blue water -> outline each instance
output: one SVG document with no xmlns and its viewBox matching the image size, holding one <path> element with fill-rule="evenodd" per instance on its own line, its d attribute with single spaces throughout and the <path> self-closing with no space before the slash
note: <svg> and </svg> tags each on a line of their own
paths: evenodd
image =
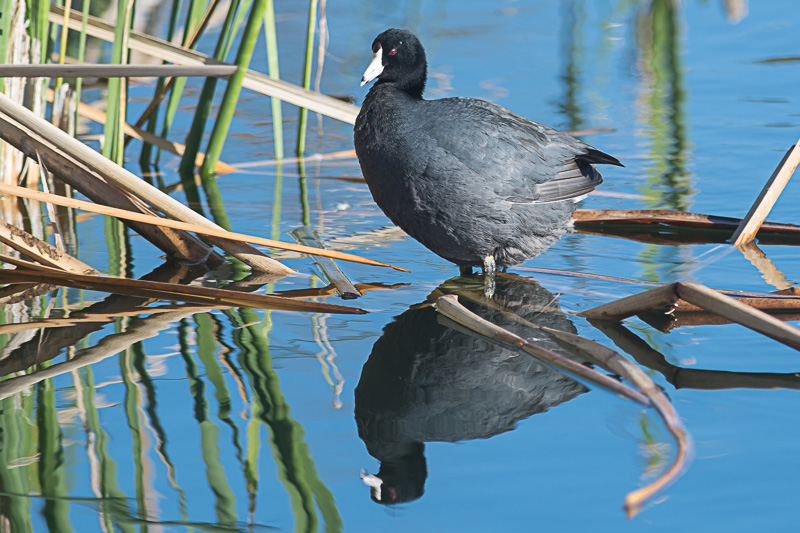
<svg viewBox="0 0 800 533">
<path fill-rule="evenodd" d="M 61 375 L 3 400 L 2 460 L 7 470 L 0 492 L 0 513 L 15 530 L 134 531 L 230 530 L 331 531 L 795 531 L 798 518 L 800 411 L 797 352 L 738 325 L 681 326 L 665 334 L 635 317 L 622 326 L 663 355 L 675 384 L 653 369 L 648 372 L 670 397 L 696 442 L 696 457 L 685 475 L 630 521 L 622 509 L 623 498 L 668 465 L 675 446 L 656 414 L 599 390 L 572 390 L 561 378 L 486 346 L 446 336 L 439 349 L 455 346 L 464 353 L 425 353 L 421 340 L 447 334 L 431 311 L 411 309 L 459 271 L 395 229 L 374 204 L 364 184 L 324 178 L 361 175 L 354 158 L 306 164 L 307 216 L 328 246 L 411 269 L 411 274 L 341 262 L 352 282 L 407 285 L 369 292 L 353 302 L 331 296 L 320 300 L 365 308 L 370 314 L 356 316 L 229 310 L 189 313 L 178 323 L 147 313 L 98 328 L 54 360 L 56 364 L 151 315 L 162 332 L 73 374 Z M 387 27 L 409 27 L 425 44 L 429 61 L 428 97 L 471 96 L 490 99 L 536 121 L 567 130 L 614 128 L 582 139 L 619 158 L 626 167 L 605 169 L 604 196 L 592 195 L 581 206 L 588 209 L 666 208 L 742 217 L 800 130 L 800 61 L 766 61 L 800 55 L 796 2 L 654 2 L 486 2 L 328 3 L 329 39 L 320 90 L 361 100 L 368 88 L 358 88 L 374 36 Z M 775 289 L 740 252 L 723 244 L 648 244 L 607 236 L 571 234 L 525 265 L 662 282 L 692 281 L 715 287 L 763 292 Z M 217 179 L 234 230 L 283 239 L 304 221 L 297 165 L 275 169 L 268 99 L 245 90 L 222 159 L 248 168 Z M 399 434 L 420 437 L 426 445 L 405 467 L 418 498 L 391 507 L 375 503 L 358 473 L 376 474 L 383 465 L 366 449 L 398 447 L 391 438 L 364 443 L 355 417 L 358 382 L 372 393 L 359 408 L 376 412 L 370 423 L 400 426 Z M 547 318 L 616 350 L 615 342 L 576 313 L 644 289 L 635 285 L 511 270 L 540 284 L 524 297 L 555 298 L 559 310 Z M 301 73 L 306 16 L 304 3 L 277 3 L 281 77 L 296 83 Z M 352 126 L 311 114 L 307 151 L 329 153 L 352 149 Z M 80 258 L 103 271 L 119 268 L 105 243 L 102 218 L 79 222 Z M 301 274 L 278 281 L 272 291 L 324 286 L 308 257 L 278 255 Z M 137 278 L 160 265 L 160 253 L 138 236 L 131 235 L 128 269 Z M 791 246 L 760 246 L 789 284 L 798 278 L 800 257 Z M 800 184 L 794 178 L 772 211 L 769 220 L 798 223 Z M 696 369 L 750 374 L 729 389 L 697 389 Z M 404 418 L 395 387 L 398 371 L 427 383 L 406 407 L 420 416 Z M 505 401 L 491 396 L 515 379 L 550 399 Z M 54 307 L 103 300 L 103 294 L 68 290 L 52 299 Z M 283 105 L 287 153 L 295 145 L 297 109 Z M 177 160 L 164 154 L 159 165 L 165 184 L 177 183 Z M 495 374 L 492 356 L 526 366 L 519 374 Z M 182 109 L 170 137 L 181 140 L 191 122 L 191 109 Z M 736 22 L 726 15 L 725 4 L 744 4 L 747 13 Z M 142 107 L 153 86 L 139 83 L 131 88 Z M 259 46 L 251 67 L 266 72 L 265 51 Z M 754 389 L 754 373 L 769 373 L 767 390 Z M 131 144 L 128 168 L 138 173 L 138 144 Z M 236 274 L 223 268 L 206 277 L 227 280 Z M 200 49 L 211 51 L 217 38 L 212 29 Z M 419 440 L 408 439 L 401 446 L 419 452 Z M 410 370 L 401 364 L 421 349 Z M 453 417 L 434 418 L 448 404 Z"/>
</svg>

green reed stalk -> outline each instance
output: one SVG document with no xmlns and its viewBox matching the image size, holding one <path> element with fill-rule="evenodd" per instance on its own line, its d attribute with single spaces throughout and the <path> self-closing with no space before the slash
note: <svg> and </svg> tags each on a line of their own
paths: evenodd
<svg viewBox="0 0 800 533">
<path fill-rule="evenodd" d="M 108 96 L 107 119 L 105 127 L 104 143 L 102 150 L 103 155 L 120 165 L 123 165 L 124 143 L 124 132 L 123 125 L 125 121 L 127 105 L 127 80 L 122 78 L 109 78 L 108 83 Z M 134 0 L 128 0 L 121 4 L 117 16 L 111 62 L 115 64 L 127 64 L 128 52 L 128 42 L 133 12 Z"/>
<path fill-rule="evenodd" d="M 186 77 L 179 77 L 174 80 L 167 106 L 160 136 L 164 138 L 168 138 L 170 128 L 174 119 L 186 81 Z M 183 45 L 187 46 L 192 37 L 195 33 L 195 29 L 199 26 L 208 3 L 201 0 L 191 0 L 188 10 L 187 16 L 184 27 L 184 38 Z"/>
<path fill-rule="evenodd" d="M 169 42 L 173 42 L 174 37 L 177 30 L 179 16 L 181 12 L 182 0 L 172 0 L 166 39 Z M 144 168 L 148 168 L 151 157 L 153 146 L 148 143 L 143 143 L 140 155 L 140 165 Z M 158 118 L 158 108 L 147 118 L 146 130 L 151 133 L 155 134 Z M 158 97 L 161 93 L 166 82 L 164 77 L 157 80 L 154 92 L 154 98 Z M 84 2 L 85 6 L 89 2 Z M 149 178 L 145 178 L 150 182 Z"/>
<path fill-rule="evenodd" d="M 89 13 L 90 1 L 84 1 L 82 7 L 82 25 L 79 37 L 78 54 L 77 60 L 81 63 L 85 62 L 85 58 L 87 35 L 86 31 Z M 83 78 L 77 78 L 75 84 L 74 97 L 76 102 L 81 102 L 82 84 Z M 78 107 L 76 104 L 74 119 L 75 124 L 78 124 L 79 116 L 78 111 Z"/>
<path fill-rule="evenodd" d="M 182 182 L 190 182 L 193 187 L 195 163 L 212 105 L 218 78 L 207 78 L 203 86 L 186 143 L 185 151 L 182 157 L 179 169 L 181 176 Z M 233 0 L 230 6 L 225 20 L 222 26 L 214 54 L 215 59 L 224 62 L 236 34 L 232 30 L 237 12 L 244 9 L 238 0 Z M 188 183 L 184 183 L 185 188 Z"/>
<path fill-rule="evenodd" d="M 273 0 L 268 0 L 268 3 L 264 19 L 268 65 L 268 73 L 269 77 L 276 80 L 280 79 L 277 42 L 277 36 L 275 19 L 274 4 Z M 272 108 L 273 138 L 275 150 L 275 157 L 278 161 L 284 157 L 284 149 L 282 119 L 282 103 L 280 99 L 272 97 L 271 102 Z"/>
<path fill-rule="evenodd" d="M 311 73 L 313 58 L 313 50 L 316 24 L 316 20 L 318 0 L 311 0 L 309 6 L 309 12 L 306 41 L 306 51 L 302 83 L 303 88 L 310 89 Z M 308 110 L 305 108 L 301 108 L 299 117 L 298 134 L 296 152 L 297 157 L 303 157 L 305 149 L 305 141 L 307 126 L 307 118 Z"/>
<path fill-rule="evenodd" d="M 58 62 L 60 64 L 64 64 L 66 56 L 67 42 L 69 34 L 69 30 L 67 24 L 63 24 L 61 28 L 61 38 Z M 64 17 L 66 20 L 71 9 L 72 5 L 72 0 L 66 0 L 64 7 Z M 63 77 L 57 77 L 55 81 L 55 86 L 54 88 L 56 95 L 63 83 Z"/>
<path fill-rule="evenodd" d="M 280 225 L 281 217 L 282 195 L 282 163 L 277 163 L 275 169 L 275 173 L 273 197 L 271 238 L 274 240 L 280 240 Z"/>
<path fill-rule="evenodd" d="M 10 34 L 14 0 L 2 0 L 0 3 L 0 63 L 5 64 L 9 63 L 8 55 Z M 5 78 L 0 78 L 0 92 L 5 93 Z"/>
<path fill-rule="evenodd" d="M 308 200 L 308 188 L 305 167 L 305 163 L 302 159 L 298 161 L 299 188 L 299 192 L 302 211 L 302 225 L 311 227 L 310 218 L 310 208 Z"/>
<path fill-rule="evenodd" d="M 205 179 L 213 177 L 215 166 L 219 160 L 224 143 L 233 117 L 245 74 L 249 66 L 267 5 L 267 0 L 256 0 L 253 4 L 244 32 L 236 59 L 237 71 L 230 79 L 211 135 L 204 162 L 200 170 L 201 177 Z"/>
</svg>

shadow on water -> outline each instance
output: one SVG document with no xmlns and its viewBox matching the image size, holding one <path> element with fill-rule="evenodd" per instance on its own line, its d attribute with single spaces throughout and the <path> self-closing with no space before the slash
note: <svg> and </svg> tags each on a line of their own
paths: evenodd
<svg viewBox="0 0 800 533">
<path fill-rule="evenodd" d="M 385 327 L 363 368 L 355 394 L 355 415 L 359 434 L 370 454 L 381 462 L 380 470 L 371 483 L 373 500 L 383 504 L 395 504 L 415 500 L 422 496 L 427 475 L 424 442 L 455 442 L 474 439 L 484 439 L 512 430 L 518 422 L 571 399 L 588 390 L 584 386 L 527 355 L 504 348 L 488 340 L 463 333 L 430 306 L 422 304 L 410 308 Z M 555 296 L 531 279 L 501 277 L 496 280 L 494 300 L 505 308 L 540 326 L 576 333 L 574 325 L 554 302 Z M 533 331 L 499 310 L 476 305 L 461 299 L 469 309 L 492 322 L 526 337 Z M 461 277 L 446 281 L 439 289 L 449 293 L 475 289 L 474 280 Z M 540 338 L 536 343 L 560 353 L 564 351 L 550 338 Z M 476 291 L 483 293 L 482 281 Z"/>
<path fill-rule="evenodd" d="M 632 356 L 640 364 L 662 374 L 668 382 L 678 389 L 688 388 L 702 390 L 747 389 L 800 389 L 800 376 L 797 372 L 783 373 L 755 372 L 739 372 L 690 368 L 674 365 L 661 353 L 621 323 L 610 321 L 590 320 L 591 324 L 606 335 L 621 349 Z M 656 315 L 652 315 L 639 317 L 646 321 Z M 663 321 L 663 316 L 657 319 Z"/>
</svg>

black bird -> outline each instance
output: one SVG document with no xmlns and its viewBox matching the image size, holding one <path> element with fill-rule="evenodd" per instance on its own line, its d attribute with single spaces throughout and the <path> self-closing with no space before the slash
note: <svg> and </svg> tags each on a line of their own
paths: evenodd
<svg viewBox="0 0 800 533">
<path fill-rule="evenodd" d="M 378 78 L 366 97 L 355 124 L 354 142 L 361 169 L 376 203 L 394 223 L 433 252 L 469 271 L 473 265 L 482 267 L 485 274 L 492 275 L 495 269 L 515 265 L 547 250 L 567 229 L 578 201 L 603 181 L 594 164 L 623 165 L 616 159 L 566 134 L 529 120 L 501 106 L 479 99 L 457 97 L 429 101 L 422 98 L 427 76 L 427 62 L 424 49 L 417 37 L 407 30 L 389 29 L 377 36 L 372 45 L 372 60 L 362 78 L 362 85 Z"/>
</svg>

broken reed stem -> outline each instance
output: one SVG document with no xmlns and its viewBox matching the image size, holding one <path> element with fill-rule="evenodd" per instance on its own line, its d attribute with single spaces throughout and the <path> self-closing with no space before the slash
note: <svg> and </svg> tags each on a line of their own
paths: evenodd
<svg viewBox="0 0 800 533">
<path fill-rule="evenodd" d="M 97 270 L 46 242 L 22 230 L 0 220 L 0 242 L 5 244 L 45 265 L 78 274 L 95 275 L 100 274 Z"/>
<path fill-rule="evenodd" d="M 658 209 L 627 210 L 615 209 L 580 209 L 575 211 L 573 217 L 577 230 L 581 231 L 599 226 L 630 225 L 663 225 L 684 228 L 715 230 L 733 230 L 742 224 L 742 219 L 697 213 Z M 800 234 L 800 226 L 791 224 L 785 224 L 762 221 L 765 230 L 782 235 L 795 235 Z"/>
<path fill-rule="evenodd" d="M 361 292 L 354 286 L 338 266 L 331 258 L 319 256 L 313 256 L 313 259 L 319 268 L 323 276 L 335 287 L 342 299 L 354 299 L 362 296 Z M 324 249 L 317 233 L 311 228 L 307 226 L 302 226 L 290 232 L 296 238 L 298 242 L 304 245 L 312 245 L 317 248 Z"/>
<path fill-rule="evenodd" d="M 603 281 L 617 282 L 621 283 L 652 286 L 658 286 L 662 285 L 661 283 L 638 280 L 634 279 L 617 277 L 598 274 L 586 273 L 567 270 L 539 267 L 521 266 L 517 265 L 513 269 L 529 272 L 579 278 Z"/>
<path fill-rule="evenodd" d="M 222 228 L 120 166 L 116 164 L 5 96 L 0 93 L 0 120 L 2 136 L 8 140 L 12 136 L 16 147 L 24 150 L 32 158 L 41 152 L 42 159 L 53 172 L 68 157 L 85 172 L 93 172 L 156 209 L 174 218 L 218 230 Z M 242 242 L 227 240 L 211 236 L 209 240 L 255 270 L 286 275 L 293 270 L 270 258 L 255 248 Z M 63 180 L 69 178 L 60 174 Z"/>
<path fill-rule="evenodd" d="M 620 320 L 655 309 L 673 307 L 679 298 L 675 290 L 675 284 L 662 286 L 610 302 L 590 309 L 578 314 L 583 317 L 616 320 Z"/>
<path fill-rule="evenodd" d="M 73 208 L 126 220 L 131 220 L 164 227 L 193 232 L 212 237 L 220 238 L 230 241 L 257 244 L 290 251 L 328 257 L 375 266 L 388 267 L 399 271 L 408 272 L 408 270 L 355 255 L 329 250 L 300 245 L 232 232 L 154 216 L 146 215 L 130 211 L 102 206 L 60 196 L 48 194 L 16 186 L 0 184 L 0 192 L 36 200 L 50 202 L 56 205 Z"/>
<path fill-rule="evenodd" d="M 681 299 L 767 336 L 800 351 L 800 330 L 791 326 L 764 312 L 749 306 L 717 291 L 696 283 L 678 282 L 630 296 L 584 311 L 580 315 L 589 318 L 620 320 L 660 308 L 672 307 Z"/>
<path fill-rule="evenodd" d="M 72 287 L 105 292 L 166 300 L 176 300 L 203 304 L 222 305 L 320 313 L 365 314 L 363 309 L 317 302 L 310 302 L 271 295 L 246 293 L 229 290 L 134 279 L 82 275 L 59 270 L 0 254 L 0 261 L 19 267 L 13 270 L 0 269 L 0 282 L 8 283 L 21 282 L 43 282 Z"/>
<path fill-rule="evenodd" d="M 779 290 L 790 289 L 794 284 L 786 280 L 785 274 L 781 271 L 775 265 L 758 246 L 754 240 L 752 240 L 737 246 L 737 248 L 750 263 L 761 273 L 761 277 L 769 284 Z"/>
<path fill-rule="evenodd" d="M 663 392 L 640 367 L 617 352 L 598 343 L 571 333 L 544 327 L 543 330 L 558 340 L 575 347 L 598 361 L 600 365 L 630 382 L 647 398 L 658 413 L 675 440 L 677 445 L 677 453 L 672 463 L 661 475 L 646 486 L 626 495 L 624 507 L 629 519 L 637 515 L 644 503 L 674 483 L 688 468 L 694 453 L 693 440 L 683 424 L 677 411 Z"/>
<path fill-rule="evenodd" d="M 45 283 L 16 283 L 7 285 L 0 289 L 0 306 L 4 307 L 10 305 L 30 300 L 61 288 L 59 286 Z"/>
<path fill-rule="evenodd" d="M 800 162 L 800 140 L 798 143 L 788 150 L 784 157 L 769 179 L 756 200 L 732 237 L 730 242 L 738 247 L 754 239 L 757 233 Z"/>
<path fill-rule="evenodd" d="M 785 323 L 770 315 L 717 292 L 700 284 L 682 282 L 677 284 L 677 293 L 681 299 L 763 334 L 797 350 L 800 350 L 800 330 Z"/>
<path fill-rule="evenodd" d="M 236 168 L 238 169 L 259 168 L 265 166 L 272 166 L 280 164 L 296 163 L 299 162 L 312 163 L 324 161 L 329 161 L 341 159 L 356 159 L 355 149 L 326 153 L 320 153 L 308 154 L 301 157 L 285 158 L 281 159 L 257 161 L 253 161 L 242 163 L 237 163 Z M 363 182 L 363 177 L 355 177 L 356 180 Z M 326 178 L 329 176 L 315 176 L 315 178 Z"/>
<path fill-rule="evenodd" d="M 800 297 L 800 293 L 792 294 L 775 292 L 763 293 L 718 289 L 712 289 L 722 294 L 735 297 L 739 300 L 747 299 L 746 304 L 759 309 L 796 309 L 793 304 L 782 306 L 778 304 L 769 304 L 770 300 L 796 301 Z M 576 272 L 565 270 L 537 267 L 515 266 L 515 270 L 568 277 L 573 277 L 585 279 L 614 282 L 637 285 L 663 287 L 662 283 L 588 273 Z M 496 273 L 497 276 L 509 276 L 514 275 L 509 273 Z M 747 246 L 755 246 L 754 242 Z M 678 307 L 682 307 L 679 302 Z"/>
<path fill-rule="evenodd" d="M 532 344 L 517 335 L 489 322 L 470 311 L 458 302 L 457 295 L 445 295 L 438 298 L 434 304 L 435 308 L 445 316 L 468 329 L 502 344 L 510 348 L 520 350 L 560 370 L 628 399 L 646 406 L 650 403 L 647 398 L 640 393 L 604 374 L 603 374 L 545 348 Z"/>
<path fill-rule="evenodd" d="M 92 347 L 81 350 L 70 359 L 40 369 L 28 374 L 24 374 L 10 378 L 0 382 L 0 400 L 4 399 L 21 392 L 44 380 L 75 371 L 81 368 L 98 362 L 123 352 L 134 344 L 156 336 L 176 322 L 192 316 L 197 311 L 175 311 L 175 312 L 146 317 L 130 325 L 124 332 L 112 334 L 102 339 Z"/>
<path fill-rule="evenodd" d="M 647 396 L 651 399 L 654 407 L 661 417 L 678 444 L 676 456 L 669 468 L 662 473 L 658 478 L 646 486 L 630 493 L 626 496 L 624 508 L 629 519 L 633 518 L 647 501 L 665 489 L 677 480 L 688 468 L 694 453 L 694 445 L 693 440 L 683 424 L 679 414 L 672 404 L 663 392 L 656 390 L 652 396 Z"/>
</svg>

